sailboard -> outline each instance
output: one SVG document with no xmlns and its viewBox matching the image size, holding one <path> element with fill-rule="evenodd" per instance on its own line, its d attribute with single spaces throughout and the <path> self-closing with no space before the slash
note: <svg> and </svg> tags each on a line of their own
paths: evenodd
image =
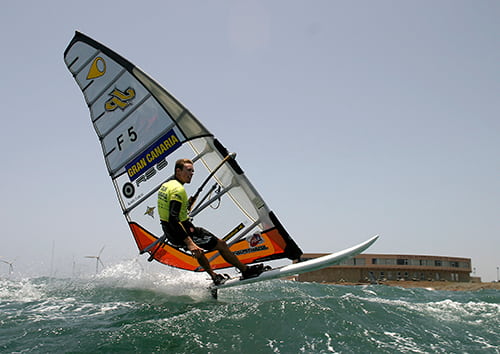
<svg viewBox="0 0 500 354">
<path fill-rule="evenodd" d="M 195 272 L 203 271 L 194 257 L 188 252 L 170 245 L 163 234 L 157 210 L 157 193 L 162 184 L 173 177 L 175 161 L 182 158 L 190 158 L 194 163 L 196 173 L 193 181 L 204 181 L 196 193 L 197 201 L 190 211 L 190 216 L 196 225 L 203 226 L 228 243 L 231 251 L 245 264 L 258 263 L 282 259 L 299 260 L 303 252 L 291 237 L 247 177 L 232 153 L 183 105 L 170 93 L 138 67 L 111 49 L 82 33 L 77 31 L 64 52 L 64 61 L 82 92 L 90 112 L 91 121 L 100 142 L 106 167 L 117 195 L 118 201 L 140 253 L 149 254 L 148 261 L 154 260 L 172 267 Z M 215 250 L 205 254 L 215 270 L 231 267 Z"/>
<path fill-rule="evenodd" d="M 334 265 L 338 264 L 345 260 L 358 255 L 369 247 L 380 237 L 376 235 L 361 243 L 346 249 L 320 257 L 299 262 L 276 268 L 267 269 L 258 276 L 252 278 L 242 279 L 239 277 L 234 277 L 227 280 L 222 284 L 218 285 L 211 285 L 210 289 L 213 296 L 217 298 L 217 290 L 236 286 L 240 286 L 253 283 L 291 276 L 322 269 Z"/>
</svg>

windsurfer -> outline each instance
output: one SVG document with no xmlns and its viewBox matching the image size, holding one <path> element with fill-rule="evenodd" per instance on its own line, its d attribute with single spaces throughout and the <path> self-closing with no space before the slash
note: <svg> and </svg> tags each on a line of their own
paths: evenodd
<svg viewBox="0 0 500 354">
<path fill-rule="evenodd" d="M 190 251 L 197 260 L 200 265 L 211 277 L 215 284 L 220 284 L 225 281 L 225 277 L 214 272 L 205 254 L 205 250 L 208 251 L 217 250 L 226 261 L 241 271 L 243 278 L 249 278 L 259 275 L 263 270 L 263 265 L 261 264 L 250 266 L 243 264 L 230 250 L 226 242 L 218 238 L 204 228 L 199 227 L 195 227 L 189 219 L 188 212 L 191 202 L 191 198 L 188 199 L 184 184 L 190 183 L 194 173 L 193 161 L 187 159 L 181 159 L 176 161 L 174 169 L 174 179 L 166 182 L 162 185 L 158 193 L 158 207 L 162 228 L 170 242 L 175 246 L 185 248 Z"/>
</svg>

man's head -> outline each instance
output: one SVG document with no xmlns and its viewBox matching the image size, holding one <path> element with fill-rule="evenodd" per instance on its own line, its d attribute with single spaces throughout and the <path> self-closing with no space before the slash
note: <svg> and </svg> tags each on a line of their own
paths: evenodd
<svg viewBox="0 0 500 354">
<path fill-rule="evenodd" d="M 180 159 L 176 161 L 175 168 L 175 178 L 183 184 L 186 183 L 190 183 L 193 175 L 194 173 L 194 168 L 193 163 L 191 160 L 187 159 Z"/>
</svg>

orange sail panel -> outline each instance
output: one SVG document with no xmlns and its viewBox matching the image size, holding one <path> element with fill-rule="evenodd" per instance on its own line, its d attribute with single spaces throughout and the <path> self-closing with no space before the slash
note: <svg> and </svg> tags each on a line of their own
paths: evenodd
<svg viewBox="0 0 500 354">
<path fill-rule="evenodd" d="M 230 246 L 230 250 L 245 264 L 268 260 L 278 258 L 284 254 L 287 244 L 283 237 L 276 228 L 259 234 L 255 234 L 245 239 L 239 241 Z M 199 271 L 201 270 L 197 261 L 189 254 L 181 250 L 166 243 L 160 243 L 148 251 L 156 261 L 174 267 L 194 271 Z M 157 240 L 157 238 L 135 223 L 130 223 L 129 225 L 139 249 L 143 250 Z M 211 264 L 214 269 L 219 269 L 232 267 L 215 251 L 205 253 L 208 259 L 212 259 Z"/>
</svg>

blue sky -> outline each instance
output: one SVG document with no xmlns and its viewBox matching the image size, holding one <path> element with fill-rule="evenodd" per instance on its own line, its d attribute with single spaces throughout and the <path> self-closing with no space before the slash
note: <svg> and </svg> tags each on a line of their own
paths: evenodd
<svg viewBox="0 0 500 354">
<path fill-rule="evenodd" d="M 232 151 L 237 151 L 239 164 L 305 252 L 334 252 L 379 233 L 381 237 L 369 252 L 470 257 L 477 274 L 487 281 L 495 280 L 500 262 L 500 141 L 499 76 L 500 48 L 498 44 L 500 3 L 496 1 L 356 1 L 283 1 L 235 1 L 120 1 L 120 5 L 95 1 L 68 4 L 64 1 L 12 1 L 3 5 L 0 17 L 2 122 L 3 179 L 1 184 L 3 224 L 0 257 L 15 261 L 16 270 L 46 274 L 54 247 L 54 265 L 62 274 L 75 260 L 85 265 L 84 255 L 96 254 L 104 244 L 103 261 L 135 257 L 138 252 L 119 207 L 83 97 L 63 62 L 63 52 L 77 29 L 108 46 L 142 68 L 182 102 Z"/>
</svg>

